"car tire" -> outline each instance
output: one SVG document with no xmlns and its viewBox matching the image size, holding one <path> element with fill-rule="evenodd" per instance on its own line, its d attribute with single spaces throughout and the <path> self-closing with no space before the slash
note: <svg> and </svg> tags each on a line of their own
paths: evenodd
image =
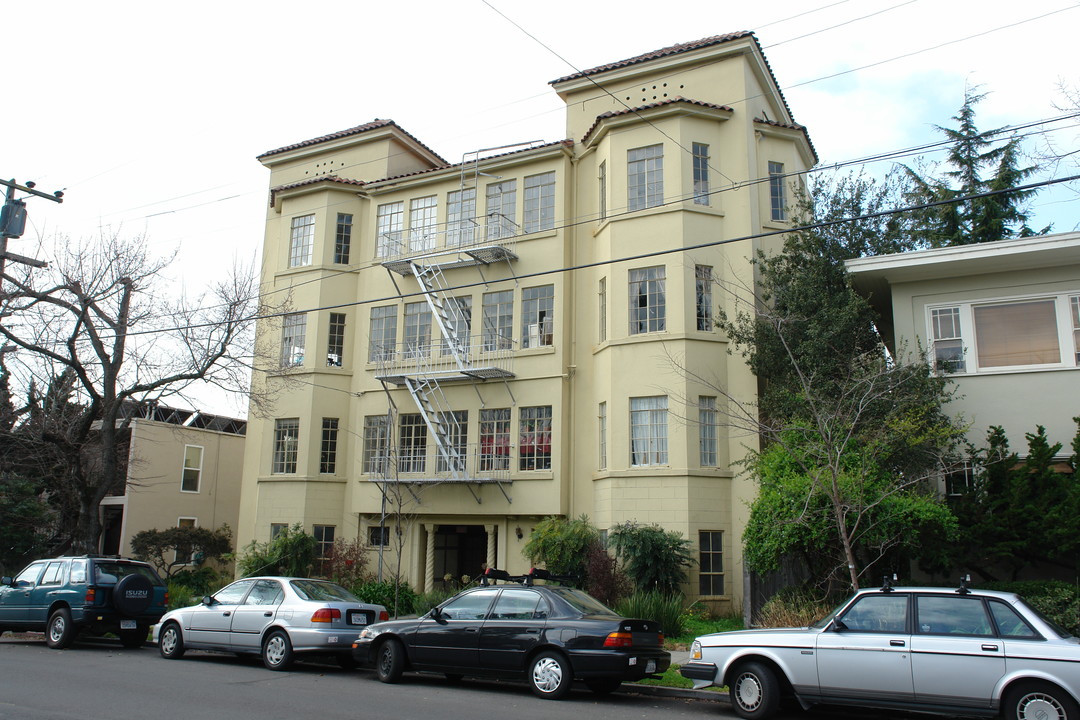
<svg viewBox="0 0 1080 720">
<path fill-rule="evenodd" d="M 65 649 L 74 641 L 75 631 L 70 612 L 67 608 L 59 608 L 50 615 L 46 631 L 46 643 L 48 647 L 55 649 Z"/>
<path fill-rule="evenodd" d="M 779 683 L 773 670 L 761 663 L 750 662 L 737 667 L 730 683 L 730 696 L 733 710 L 739 717 L 749 720 L 760 720 L 771 717 L 778 712 L 780 701 Z"/>
<path fill-rule="evenodd" d="M 564 698 L 570 691 L 573 679 L 573 673 L 569 663 L 565 656 L 558 652 L 552 651 L 539 652 L 528 665 L 527 679 L 530 687 L 535 695 L 545 699 L 558 700 Z"/>
<path fill-rule="evenodd" d="M 262 645 L 262 659 L 265 667 L 271 670 L 286 670 L 291 666 L 294 660 L 294 655 L 290 639 L 285 631 L 279 629 L 271 632 L 266 636 Z"/>
<path fill-rule="evenodd" d="M 615 677 L 609 678 L 604 678 L 594 678 L 586 679 L 585 683 L 589 690 L 595 694 L 603 695 L 612 693 L 622 685 L 622 678 Z"/>
<path fill-rule="evenodd" d="M 352 657 L 351 653 L 337 653 L 335 658 L 339 667 L 344 670 L 355 670 L 358 666 L 358 662 Z"/>
<path fill-rule="evenodd" d="M 112 603 L 118 612 L 128 617 L 133 617 L 143 614 L 153 602 L 154 586 L 148 578 L 140 574 L 132 574 L 122 577 L 114 587 L 112 593 Z"/>
<path fill-rule="evenodd" d="M 138 624 L 135 630 L 120 630 L 119 635 L 122 646 L 129 649 L 136 649 L 140 648 L 145 644 L 149 629 L 147 625 Z"/>
<path fill-rule="evenodd" d="M 1003 717 L 1007 720 L 1076 720 L 1080 717 L 1080 707 L 1067 692 L 1056 686 L 1045 682 L 1028 681 L 1017 684 L 1005 693 L 1003 703 Z"/>
<path fill-rule="evenodd" d="M 401 678 L 404 670 L 405 660 L 405 650 L 401 642 L 395 638 L 390 638 L 380 644 L 376 654 L 376 673 L 379 680 L 385 683 L 397 683 Z"/>
<path fill-rule="evenodd" d="M 162 629 L 159 636 L 159 651 L 162 657 L 168 659 L 179 659 L 185 654 L 185 649 L 182 632 L 177 622 L 169 622 Z"/>
</svg>

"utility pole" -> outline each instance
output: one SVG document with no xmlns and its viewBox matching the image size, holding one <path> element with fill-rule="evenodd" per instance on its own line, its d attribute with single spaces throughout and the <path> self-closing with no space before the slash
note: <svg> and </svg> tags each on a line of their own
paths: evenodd
<svg viewBox="0 0 1080 720">
<path fill-rule="evenodd" d="M 0 295 L 2 295 L 2 278 L 7 260 L 42 268 L 47 267 L 45 262 L 8 252 L 7 248 L 8 238 L 20 238 L 25 228 L 27 214 L 25 200 L 14 197 L 16 190 L 59 203 L 63 202 L 63 190 L 49 194 L 36 190 L 34 182 L 28 182 L 24 185 L 19 184 L 13 179 L 9 181 L 0 180 L 0 184 L 7 187 L 4 204 L 0 213 Z"/>
</svg>

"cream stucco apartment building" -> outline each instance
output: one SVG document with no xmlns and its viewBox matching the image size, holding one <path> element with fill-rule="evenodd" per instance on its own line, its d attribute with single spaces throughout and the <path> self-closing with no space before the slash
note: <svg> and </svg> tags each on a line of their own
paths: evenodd
<svg viewBox="0 0 1080 720">
<path fill-rule="evenodd" d="M 586 515 L 601 530 L 626 521 L 659 524 L 689 537 L 698 559 L 686 591 L 719 606 L 741 604 L 743 588 L 740 540 L 753 483 L 732 468 L 757 437 L 727 431 L 715 387 L 720 386 L 752 403 L 757 381 L 712 325 L 719 308 L 734 309 L 730 288 L 751 287 L 755 251 L 779 246 L 792 193 L 816 158 L 806 131 L 795 122 L 753 34 L 735 33 L 677 45 L 559 79 L 550 84 L 566 104 L 566 140 L 475 153 L 452 165 L 391 120 L 380 120 L 264 153 L 258 158 L 271 172 L 262 272 L 264 288 L 290 303 L 288 312 L 260 325 L 260 349 L 276 359 L 254 375 L 253 387 L 277 396 L 272 414 L 249 417 L 238 547 L 298 521 L 324 543 L 357 536 L 386 545 L 382 560 L 394 570 L 396 538 L 403 540 L 401 573 L 420 591 L 451 577 L 476 576 L 485 564 L 516 571 L 528 569 L 520 549 L 541 517 Z"/>
</svg>

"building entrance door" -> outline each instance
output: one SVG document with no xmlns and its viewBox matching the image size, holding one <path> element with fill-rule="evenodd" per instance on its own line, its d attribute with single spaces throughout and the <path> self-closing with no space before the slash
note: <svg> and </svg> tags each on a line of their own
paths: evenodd
<svg viewBox="0 0 1080 720">
<path fill-rule="evenodd" d="M 436 586 L 448 589 L 456 589 L 464 576 L 474 579 L 482 573 L 487 554 L 487 535 L 483 525 L 440 525 L 436 531 L 435 543 L 434 582 Z M 448 582 L 444 579 L 448 574 L 452 579 Z"/>
</svg>

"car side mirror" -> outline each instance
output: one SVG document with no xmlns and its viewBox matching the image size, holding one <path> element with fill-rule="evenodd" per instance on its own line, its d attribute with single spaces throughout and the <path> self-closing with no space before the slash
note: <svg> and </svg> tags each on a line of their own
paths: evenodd
<svg viewBox="0 0 1080 720">
<path fill-rule="evenodd" d="M 844 631 L 849 629 L 840 619 L 835 619 L 833 622 L 833 631 L 838 632 Z"/>
<path fill-rule="evenodd" d="M 0 577 L 0 584 L 5 586 L 9 586 L 14 587 L 14 581 L 12 577 L 6 576 L 2 576 L 4 577 Z"/>
<path fill-rule="evenodd" d="M 439 607 L 436 606 L 429 611 L 428 616 L 432 619 L 437 620 L 442 617 L 442 613 Z"/>
<path fill-rule="evenodd" d="M 209 595 L 202 596 L 201 602 L 203 605 L 210 606 L 216 602 L 213 597 Z"/>
</svg>

